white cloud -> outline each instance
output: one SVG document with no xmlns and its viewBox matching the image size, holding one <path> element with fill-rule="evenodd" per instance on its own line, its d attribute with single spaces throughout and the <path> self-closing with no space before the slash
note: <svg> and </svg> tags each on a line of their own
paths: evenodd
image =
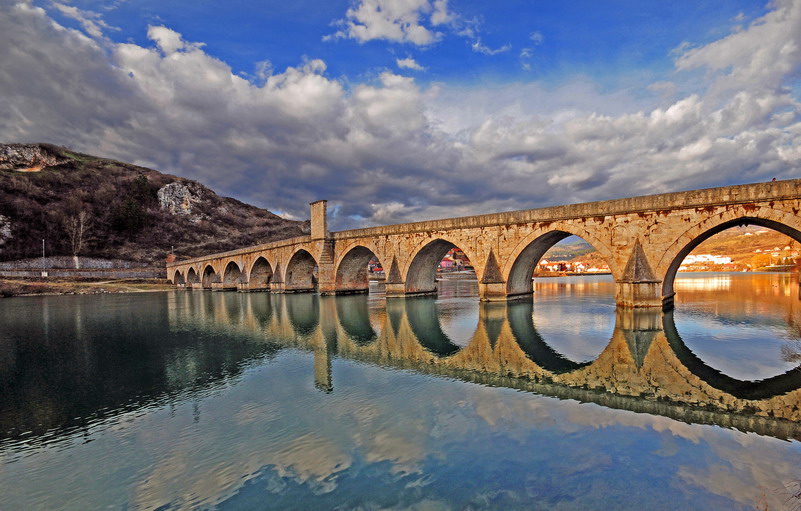
<svg viewBox="0 0 801 511">
<path fill-rule="evenodd" d="M 704 68 L 710 72 L 715 79 L 710 94 L 717 98 L 721 94 L 735 94 L 739 91 L 765 89 L 774 93 L 781 92 L 786 85 L 788 79 L 801 77 L 801 2 L 790 0 L 778 0 L 772 3 L 775 8 L 763 17 L 753 21 L 746 29 L 735 31 L 726 37 L 701 47 L 694 48 L 684 45 L 677 49 L 676 67 L 681 70 Z"/>
<path fill-rule="evenodd" d="M 163 26 L 149 26 L 147 34 L 149 39 L 155 42 L 161 51 L 168 56 L 180 51 L 193 51 L 201 48 L 205 45 L 201 43 L 188 43 L 182 39 L 181 34 Z"/>
<path fill-rule="evenodd" d="M 414 136 L 426 129 L 427 121 L 424 115 L 423 106 L 420 100 L 420 92 L 413 79 L 393 74 L 389 72 L 385 72 L 380 75 L 381 87 L 366 85 L 357 86 L 354 91 L 352 100 L 349 105 L 351 126 L 354 130 L 363 130 L 365 135 L 370 136 L 378 135 L 384 137 Z"/>
<path fill-rule="evenodd" d="M 534 57 L 534 48 L 530 47 L 525 47 L 520 50 L 519 57 L 521 68 L 527 71 L 532 71 L 532 61 Z M 533 42 L 534 46 L 538 46 L 542 44 L 544 40 L 543 33 L 536 31 L 529 34 L 529 39 Z"/>
<path fill-rule="evenodd" d="M 52 6 L 65 16 L 79 22 L 86 33 L 93 37 L 98 38 L 104 37 L 103 30 L 120 30 L 116 27 L 110 26 L 104 21 L 99 13 L 95 12 L 78 9 L 77 7 L 57 2 L 52 2 Z"/>
<path fill-rule="evenodd" d="M 448 0 L 434 0 L 432 5 L 433 9 L 430 19 L 432 25 L 437 26 L 449 23 L 457 19 L 454 13 L 448 11 Z"/>
<path fill-rule="evenodd" d="M 396 59 L 396 64 L 399 68 L 416 70 L 420 71 L 426 69 L 418 63 L 412 57 L 408 57 L 403 59 Z"/>
<path fill-rule="evenodd" d="M 273 68 L 272 63 L 268 60 L 263 60 L 255 63 L 254 67 L 255 69 L 255 77 L 260 83 L 264 83 L 273 73 Z"/>
<path fill-rule="evenodd" d="M 491 56 L 511 50 L 512 46 L 508 44 L 495 48 L 484 45 L 479 36 L 481 22 L 478 18 L 466 19 L 448 9 L 448 0 L 358 0 L 346 13 L 345 18 L 337 20 L 333 24 L 343 27 L 335 33 L 324 37 L 325 41 L 341 38 L 355 39 L 361 43 L 373 40 L 384 40 L 397 43 L 407 43 L 425 47 L 444 39 L 445 33 L 436 30 L 436 27 L 446 27 L 453 33 L 469 40 L 472 51 Z M 530 37 L 534 44 L 540 44 L 543 39 L 539 32 L 533 32 Z"/>
<path fill-rule="evenodd" d="M 347 10 L 345 18 L 337 22 L 345 28 L 328 37 L 355 39 L 362 43 L 372 40 L 384 40 L 400 43 L 408 43 L 420 46 L 426 46 L 434 43 L 441 39 L 443 34 L 431 28 L 453 21 L 454 15 L 448 12 L 447 0 L 370 0 L 359 0 L 358 4 Z"/>
<path fill-rule="evenodd" d="M 521 68 L 527 71 L 532 71 L 532 64 L 531 62 L 534 56 L 533 49 L 529 48 L 522 48 L 519 54 L 519 59 Z"/>
<path fill-rule="evenodd" d="M 507 44 L 495 49 L 489 47 L 482 44 L 480 38 L 476 38 L 472 43 L 471 47 L 474 52 L 485 54 L 490 56 L 509 51 L 513 47 L 509 44 Z"/>
</svg>

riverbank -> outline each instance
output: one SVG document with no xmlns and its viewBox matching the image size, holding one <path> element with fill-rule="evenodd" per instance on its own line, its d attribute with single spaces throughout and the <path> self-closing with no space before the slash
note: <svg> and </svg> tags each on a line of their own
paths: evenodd
<svg viewBox="0 0 801 511">
<path fill-rule="evenodd" d="M 0 297 L 48 295 L 97 294 L 112 293 L 132 293 L 162 291 L 173 290 L 174 286 L 165 279 L 138 279 L 134 278 L 126 279 L 58 278 L 0 278 Z"/>
</svg>

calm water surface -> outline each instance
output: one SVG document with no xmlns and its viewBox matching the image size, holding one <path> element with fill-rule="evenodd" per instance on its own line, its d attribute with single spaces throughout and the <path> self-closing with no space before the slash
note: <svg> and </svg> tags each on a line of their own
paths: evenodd
<svg viewBox="0 0 801 511">
<path fill-rule="evenodd" d="M 675 312 L 616 310 L 609 277 L 538 278 L 534 300 L 508 304 L 479 304 L 475 282 L 443 282 L 439 299 L 384 300 L 379 286 L 368 296 L 330 297 L 178 291 L 149 294 L 0 299 L 0 509 L 364 509 L 421 510 L 506 509 L 796 509 L 801 473 L 801 306 L 796 276 L 781 274 L 689 274 L 676 280 L 677 306 Z"/>
</svg>

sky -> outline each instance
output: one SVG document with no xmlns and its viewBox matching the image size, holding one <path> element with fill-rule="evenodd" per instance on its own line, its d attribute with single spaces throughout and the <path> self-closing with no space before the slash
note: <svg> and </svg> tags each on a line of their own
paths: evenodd
<svg viewBox="0 0 801 511">
<path fill-rule="evenodd" d="M 211 0 L 0 0 L 0 142 L 48 142 L 197 180 L 218 192 L 295 219 L 308 219 L 308 202 L 328 199 L 330 227 L 334 230 L 799 177 L 801 170 L 801 0 L 644 1 L 440 0 L 215 1 Z"/>
</svg>

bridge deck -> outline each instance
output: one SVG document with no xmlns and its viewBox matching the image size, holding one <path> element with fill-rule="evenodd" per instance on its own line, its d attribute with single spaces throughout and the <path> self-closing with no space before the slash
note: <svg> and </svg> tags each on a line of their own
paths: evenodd
<svg viewBox="0 0 801 511">
<path fill-rule="evenodd" d="M 330 239 L 339 240 L 377 236 L 396 235 L 456 229 L 489 227 L 537 222 L 544 222 L 645 212 L 667 212 L 679 209 L 708 208 L 724 205 L 744 204 L 759 201 L 801 199 L 801 179 L 788 180 L 711 188 L 608 200 L 487 214 L 431 220 L 347 230 L 330 233 Z M 166 264 L 167 268 L 294 245 L 310 241 L 310 236 L 302 236 L 203 256 Z"/>
</svg>

